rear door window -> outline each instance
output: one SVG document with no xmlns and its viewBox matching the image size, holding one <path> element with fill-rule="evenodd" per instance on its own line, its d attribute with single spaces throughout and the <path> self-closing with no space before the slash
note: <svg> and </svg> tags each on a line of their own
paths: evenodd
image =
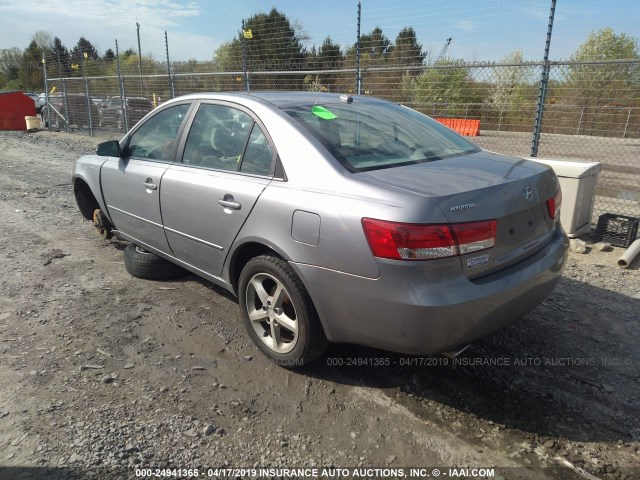
<svg viewBox="0 0 640 480">
<path fill-rule="evenodd" d="M 199 109 L 194 119 L 186 142 L 182 162 L 186 164 L 221 170 L 239 171 L 240 167 L 242 156 L 254 124 L 253 120 L 247 113 L 225 105 L 207 104 L 202 104 Z"/>
</svg>

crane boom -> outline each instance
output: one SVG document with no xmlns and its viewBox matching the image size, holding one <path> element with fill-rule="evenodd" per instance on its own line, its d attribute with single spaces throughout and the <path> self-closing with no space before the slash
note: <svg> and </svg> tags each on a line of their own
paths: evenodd
<svg viewBox="0 0 640 480">
<path fill-rule="evenodd" d="M 445 55 L 452 40 L 452 37 L 448 37 L 450 38 L 447 38 L 444 45 L 438 55 L 435 59 L 433 63 L 435 64 L 436 63 L 443 59 Z"/>
</svg>

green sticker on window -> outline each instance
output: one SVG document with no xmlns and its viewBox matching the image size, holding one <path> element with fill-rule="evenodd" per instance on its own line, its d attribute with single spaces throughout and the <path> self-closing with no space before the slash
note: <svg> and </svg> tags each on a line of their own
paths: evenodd
<svg viewBox="0 0 640 480">
<path fill-rule="evenodd" d="M 321 118 L 327 120 L 332 120 L 338 117 L 330 111 L 324 107 L 320 106 L 313 106 L 312 111 L 312 113 Z"/>
</svg>

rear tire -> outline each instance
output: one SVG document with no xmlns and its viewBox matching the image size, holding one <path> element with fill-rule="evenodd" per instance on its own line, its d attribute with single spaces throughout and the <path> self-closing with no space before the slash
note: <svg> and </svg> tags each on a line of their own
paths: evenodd
<svg viewBox="0 0 640 480">
<path fill-rule="evenodd" d="M 181 267 L 139 247 L 133 244 L 128 244 L 124 251 L 124 260 L 125 268 L 129 274 L 137 278 L 149 280 L 168 280 L 182 277 L 187 273 Z"/>
<path fill-rule="evenodd" d="M 243 269 L 240 275 L 238 288 L 240 309 L 247 332 L 259 349 L 278 365 L 287 368 L 303 367 L 318 357 L 327 349 L 328 342 L 314 306 L 303 283 L 288 263 L 280 258 L 272 255 L 261 255 L 250 260 Z"/>
</svg>

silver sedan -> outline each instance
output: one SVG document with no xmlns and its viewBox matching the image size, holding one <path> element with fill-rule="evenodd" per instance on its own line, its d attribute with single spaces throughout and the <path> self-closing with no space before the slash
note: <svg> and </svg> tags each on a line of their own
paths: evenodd
<svg viewBox="0 0 640 480">
<path fill-rule="evenodd" d="M 139 278 L 166 279 L 191 271 L 237 294 L 247 332 L 258 347 L 278 364 L 288 367 L 301 366 L 321 355 L 329 342 L 347 342 L 412 354 L 450 353 L 528 313 L 550 293 L 559 279 L 566 259 L 567 241 L 559 222 L 561 191 L 552 169 L 537 163 L 486 152 L 432 119 L 408 108 L 370 97 L 291 92 L 283 93 L 229 93 L 188 95 L 169 101 L 146 116 L 121 140 L 101 143 L 96 154 L 77 159 L 73 173 L 74 192 L 80 210 L 107 237 L 113 234 L 131 243 L 125 250 L 125 267 Z"/>
</svg>

